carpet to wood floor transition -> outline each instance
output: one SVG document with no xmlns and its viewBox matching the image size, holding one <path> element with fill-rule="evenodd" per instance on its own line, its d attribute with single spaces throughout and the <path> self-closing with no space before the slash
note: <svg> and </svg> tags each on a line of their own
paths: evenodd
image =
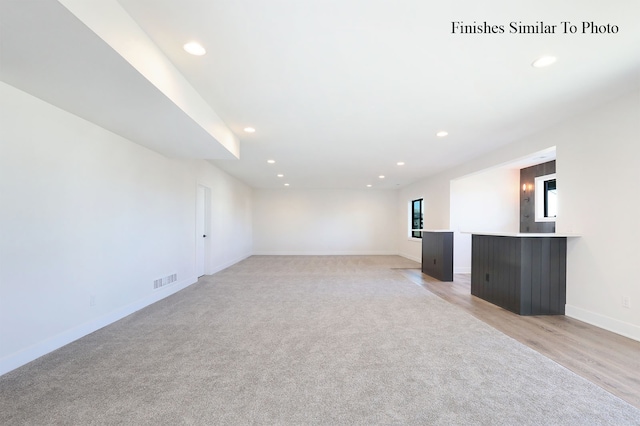
<svg viewBox="0 0 640 426">
<path fill-rule="evenodd" d="M 5 375 L 0 378 L 0 424 L 138 424 L 295 424 L 368 425 L 372 424 L 491 425 L 640 425 L 640 411 L 406 279 L 395 268 L 412 268 L 420 265 L 396 256 L 253 256 L 145 309 Z"/>
</svg>

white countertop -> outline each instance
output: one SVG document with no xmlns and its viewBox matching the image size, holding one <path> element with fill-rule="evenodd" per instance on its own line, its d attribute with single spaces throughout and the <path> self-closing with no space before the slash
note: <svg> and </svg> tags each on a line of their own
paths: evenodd
<svg viewBox="0 0 640 426">
<path fill-rule="evenodd" d="M 580 237 L 580 235 L 570 234 L 548 233 L 524 233 L 502 232 L 489 232 L 467 231 L 462 231 L 462 233 L 468 234 L 481 235 L 494 236 L 517 237 L 534 237 L 542 238 L 540 237 L 555 238 L 562 237 L 567 238 Z"/>
</svg>

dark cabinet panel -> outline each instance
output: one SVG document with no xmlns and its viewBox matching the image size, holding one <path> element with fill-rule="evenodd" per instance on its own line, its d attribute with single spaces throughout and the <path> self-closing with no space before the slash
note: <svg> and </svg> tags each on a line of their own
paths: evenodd
<svg viewBox="0 0 640 426">
<path fill-rule="evenodd" d="M 521 237 L 472 235 L 472 257 L 471 294 L 521 315 L 543 315 L 564 314 L 566 299 L 566 237 Z"/>
<path fill-rule="evenodd" d="M 453 232 L 435 232 L 423 231 L 422 236 L 422 272 L 441 281 L 453 281 Z"/>
</svg>

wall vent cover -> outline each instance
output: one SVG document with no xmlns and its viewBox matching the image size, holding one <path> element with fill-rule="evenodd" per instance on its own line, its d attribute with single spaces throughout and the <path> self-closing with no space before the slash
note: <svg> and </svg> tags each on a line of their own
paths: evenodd
<svg viewBox="0 0 640 426">
<path fill-rule="evenodd" d="M 156 289 L 168 285 L 177 281 L 177 274 L 173 274 L 159 279 L 154 280 L 154 283 L 153 288 Z"/>
</svg>

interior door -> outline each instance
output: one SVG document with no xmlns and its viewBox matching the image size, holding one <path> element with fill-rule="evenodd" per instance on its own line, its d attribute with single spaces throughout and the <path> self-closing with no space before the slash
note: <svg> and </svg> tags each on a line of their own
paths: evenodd
<svg viewBox="0 0 640 426">
<path fill-rule="evenodd" d="M 205 187 L 198 184 L 196 204 L 196 273 L 198 277 L 205 275 L 205 262 L 207 235 L 207 228 L 206 224 L 207 212 L 207 192 Z"/>
</svg>

